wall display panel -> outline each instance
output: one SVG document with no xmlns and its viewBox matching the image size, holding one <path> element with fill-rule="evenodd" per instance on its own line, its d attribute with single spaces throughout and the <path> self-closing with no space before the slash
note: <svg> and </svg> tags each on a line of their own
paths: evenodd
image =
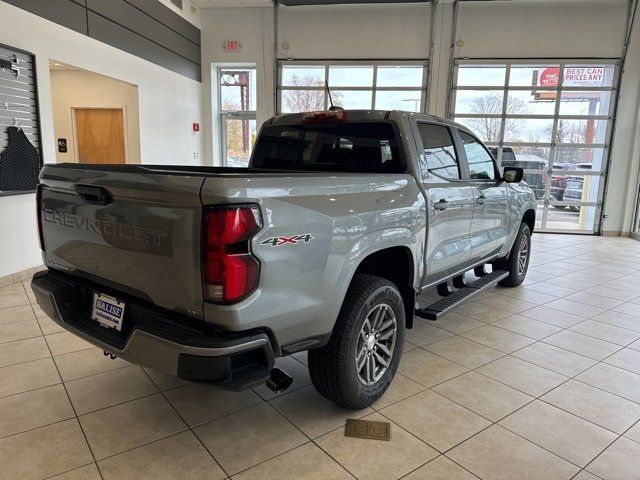
<svg viewBox="0 0 640 480">
<path fill-rule="evenodd" d="M 31 53 L 0 44 L 0 196 L 33 192 L 37 186 L 39 173 L 42 163 L 36 78 L 35 59 Z"/>
</svg>

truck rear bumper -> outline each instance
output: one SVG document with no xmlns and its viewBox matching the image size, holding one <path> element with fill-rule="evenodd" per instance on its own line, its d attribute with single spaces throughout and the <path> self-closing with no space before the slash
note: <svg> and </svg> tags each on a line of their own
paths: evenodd
<svg viewBox="0 0 640 480">
<path fill-rule="evenodd" d="M 209 333 L 195 325 L 186 325 L 170 313 L 128 298 L 124 321 L 129 326 L 121 332 L 103 327 L 90 318 L 90 303 L 95 287 L 89 282 L 53 272 L 44 271 L 34 274 L 31 284 L 38 303 L 44 312 L 54 321 L 67 330 L 109 353 L 135 364 L 152 368 L 165 373 L 189 380 L 206 382 L 225 388 L 237 390 L 264 383 L 274 365 L 274 354 L 267 334 L 259 331 L 226 333 L 222 332 Z"/>
</svg>

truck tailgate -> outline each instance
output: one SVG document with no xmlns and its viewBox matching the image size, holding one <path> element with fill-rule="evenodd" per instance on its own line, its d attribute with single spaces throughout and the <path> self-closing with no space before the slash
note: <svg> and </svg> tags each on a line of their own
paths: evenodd
<svg viewBox="0 0 640 480">
<path fill-rule="evenodd" d="M 116 170 L 94 166 L 79 167 L 60 165 L 46 165 L 41 174 L 42 185 L 40 211 L 46 263 L 48 267 L 80 276 L 163 307 L 202 319 L 202 291 L 200 249 L 202 210 L 200 195 L 203 177 L 198 175 L 138 172 L 135 167 Z"/>
</svg>

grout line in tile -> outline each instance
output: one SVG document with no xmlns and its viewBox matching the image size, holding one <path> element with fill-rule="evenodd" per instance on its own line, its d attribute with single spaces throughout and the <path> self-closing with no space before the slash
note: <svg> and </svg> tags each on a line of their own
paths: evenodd
<svg viewBox="0 0 640 480">
<path fill-rule="evenodd" d="M 600 477 L 592 473 L 584 469 L 586 468 L 581 468 L 575 475 L 571 477 L 571 480 L 573 480 L 577 478 L 582 472 L 585 472 L 593 476 L 597 479 L 602 480 L 602 477 Z"/>
<path fill-rule="evenodd" d="M 590 369 L 597 365 L 598 363 L 602 363 L 608 358 L 616 353 L 621 350 L 617 350 L 617 351 L 606 357 L 600 361 L 593 359 L 592 360 L 596 361 L 596 363 L 588 368 L 580 372 L 573 376 L 569 377 L 564 381 L 563 382 L 552 389 L 546 392 L 545 392 L 537 397 L 533 397 L 532 395 L 527 394 L 533 398 L 531 401 L 510 413 L 504 417 L 503 417 L 496 421 L 495 422 L 489 419 L 486 419 L 492 422 L 492 423 L 485 428 L 464 440 L 464 441 L 459 443 L 459 444 L 452 447 L 443 453 L 444 454 L 445 454 L 457 446 L 469 440 L 483 431 L 487 428 L 491 427 L 493 425 L 497 425 L 501 421 L 508 416 L 513 414 L 530 404 L 539 399 L 548 392 L 560 387 L 562 385 L 573 379 L 585 371 Z M 559 458 L 561 458 L 566 461 L 567 460 L 541 446 L 536 444 L 530 440 L 515 432 L 511 432 L 519 436 L 530 443 L 534 444 L 540 448 L 542 448 L 555 456 Z M 591 424 L 601 427 L 599 425 L 595 424 L 594 423 L 570 412 L 565 412 L 570 414 L 588 422 Z M 507 355 L 510 355 L 515 352 L 523 349 L 527 347 L 536 343 L 538 343 L 541 341 L 538 341 L 523 347 L 519 349 L 515 350 L 509 354 Z M 518 391 L 521 391 L 517 389 L 498 380 L 492 379 L 493 380 L 498 382 L 506 386 L 514 389 Z M 452 401 L 458 405 L 464 408 L 467 408 L 455 401 L 446 397 L 445 397 Z M 562 331 L 567 330 L 571 327 L 565 327 L 560 330 L 560 331 L 555 333 L 559 333 Z M 571 352 L 565 349 L 560 347 L 555 347 L 570 353 L 574 353 L 575 355 L 575 352 Z M 545 367 L 538 365 L 537 366 L 539 367 L 551 371 Z M 475 372 L 482 375 L 488 378 L 490 378 L 480 372 Z M 507 428 L 501 425 L 499 425 L 499 426 L 508 430 L 508 431 L 512 431 Z M 431 386 L 433 387 L 428 387 L 429 390 L 438 385 L 440 385 L 438 384 L 436 385 Z M 471 371 L 476 371 L 476 369 L 481 367 L 478 367 L 475 369 L 468 370 Z M 452 378 L 446 381 L 454 380 L 453 379 L 461 375 Z M 604 391 L 611 394 L 611 392 L 607 392 L 606 390 L 600 389 L 598 389 Z M 485 418 L 487 418 L 481 415 L 476 412 L 473 412 Z M 527 362 L 530 363 L 537 365 L 532 362 Z M 574 465 L 573 462 L 568 462 Z M 617 433 L 613 432 L 614 434 L 618 435 Z M 577 465 L 575 466 L 583 469 Z M 594 388 L 598 388 L 599 387 L 595 387 L 591 386 Z M 588 319 L 586 319 L 582 321 L 586 321 Z M 545 401 L 543 400 L 539 400 L 543 402 Z M 520 393 L 525 393 L 526 394 L 526 392 L 522 392 Z M 501 357 L 499 358 L 505 358 L 503 357 L 505 356 Z M 592 459 L 590 463 L 594 460 Z M 587 357 L 585 358 L 589 358 L 591 357 Z M 621 397 L 619 398 L 623 398 L 625 397 Z M 594 459 L 596 458 L 598 457 L 594 457 Z M 531 307 L 534 308 L 536 307 Z M 606 309 L 609 310 L 611 309 Z M 545 342 L 540 342 L 543 343 Z M 421 348 L 423 347 L 418 347 Z M 522 360 L 525 361 L 527 360 Z M 469 372 L 464 372 L 467 373 Z M 553 372 L 556 373 L 558 372 Z M 578 381 L 580 380 L 575 380 Z M 446 382 L 441 382 L 444 383 Z M 416 395 L 418 394 L 413 394 Z"/>
<path fill-rule="evenodd" d="M 78 377 L 66 380 L 62 380 L 64 384 L 79 380 L 93 377 L 98 375 L 107 373 L 119 370 L 133 366 L 139 366 L 134 364 L 131 364 L 127 362 L 128 364 L 104 371 Z M 52 357 L 55 364 L 55 359 L 61 356 L 75 353 L 77 352 L 68 352 L 70 353 Z"/>
<path fill-rule="evenodd" d="M 35 361 L 42 360 L 49 358 L 54 358 L 49 355 L 50 356 L 46 356 L 18 362 L 4 365 L 0 366 L 0 369 L 7 367 L 14 367 L 18 365 L 21 365 Z M 13 396 L 15 394 L 11 394 L 4 397 L 0 397 L 0 398 L 4 398 L 9 396 Z M 38 388 L 32 390 L 36 390 L 43 387 L 38 387 L 40 388 Z"/>
<path fill-rule="evenodd" d="M 97 468 L 97 464 L 94 460 L 94 462 L 87 463 L 87 464 L 76 467 L 73 468 L 59 473 L 57 473 L 51 476 L 44 477 L 42 480 L 48 480 L 57 476 L 60 476 L 73 471 L 76 470 L 86 467 L 90 465 L 96 465 L 96 469 Z M 102 479 L 102 474 L 101 477 Z"/>
<path fill-rule="evenodd" d="M 221 464 L 213 455 L 196 434 L 193 429 L 182 415 L 178 411 L 175 407 L 169 400 L 153 379 L 146 370 L 142 369 L 143 372 L 156 387 L 164 399 L 183 422 L 187 428 L 202 446 L 205 450 L 212 458 L 213 460 L 219 467 L 227 477 L 230 477 L 229 473 L 223 468 Z M 242 411 L 242 409 L 238 411 Z"/>
<path fill-rule="evenodd" d="M 616 351 L 606 357 L 602 359 L 591 357 L 582 353 L 580 353 L 546 342 L 542 340 L 538 343 L 544 343 L 545 345 L 549 345 L 554 347 L 559 348 L 573 354 L 580 355 L 584 357 L 597 362 L 597 363 L 601 363 L 607 358 L 617 353 L 627 347 L 616 345 L 618 344 L 613 344 L 600 339 L 596 339 L 595 337 L 590 337 L 604 342 L 614 346 L 619 347 Z M 576 332 L 569 330 L 570 332 L 583 335 L 578 332 Z M 557 332 L 556 334 L 562 333 L 566 329 L 561 332 Z"/>
<path fill-rule="evenodd" d="M 424 464 L 416 468 L 410 472 L 400 478 L 399 480 L 402 480 L 407 478 L 413 473 L 441 457 L 445 457 L 445 458 L 453 463 L 470 474 L 475 478 L 481 480 L 479 476 L 474 473 L 447 456 L 442 453 L 438 452 L 440 454 Z"/>
<path fill-rule="evenodd" d="M 602 360 L 593 359 L 596 363 L 588 368 L 588 369 L 582 371 L 585 371 L 595 366 L 599 363 L 604 363 L 604 361 L 612 355 L 620 351 L 620 349 L 618 350 Z M 544 395 L 550 391 L 555 389 L 562 385 L 571 379 L 575 379 L 576 376 L 581 374 L 583 372 L 580 372 L 578 373 L 572 377 L 571 377 L 561 384 L 546 392 L 540 396 Z M 431 387 L 427 387 L 419 382 L 415 382 L 417 383 L 426 389 L 430 389 L 438 385 L 440 384 L 432 385 Z M 478 368 L 480 368 L 481 367 L 477 367 L 473 369 L 468 369 L 468 367 L 463 366 L 463 367 L 468 370 L 462 374 L 469 372 L 467 371 L 474 371 Z M 414 395 L 416 395 L 419 393 L 423 392 L 425 390 L 422 390 L 422 391 L 404 398 L 401 400 L 398 401 L 400 401 L 404 400 L 404 399 L 409 398 Z M 512 313 L 512 315 L 516 315 L 520 314 L 525 311 L 530 309 L 526 309 L 524 310 L 516 313 Z M 591 318 L 593 317 L 583 317 L 584 319 L 580 322 L 578 323 L 581 323 Z M 535 308 L 537 307 L 545 305 L 543 304 L 537 304 L 530 308 Z M 532 344 L 534 344 L 538 342 L 545 343 L 540 341 L 544 339 L 532 339 L 537 341 Z M 559 331 L 569 330 L 572 326 L 571 327 L 561 328 L 561 330 Z M 555 347 L 565 351 L 570 352 L 570 351 L 565 349 L 561 347 Z M 454 332 L 449 332 L 457 336 L 461 336 L 460 335 Z M 598 389 L 606 392 L 606 390 L 600 389 L 597 387 L 590 386 L 593 388 L 598 388 Z M 616 307 L 613 307 L 609 309 L 604 309 L 606 310 L 604 311 L 611 310 Z M 394 404 L 398 402 L 393 402 L 392 404 L 386 405 L 385 406 L 385 407 Z M 379 412 L 379 411 L 377 408 L 373 408 L 374 411 Z M 598 339 L 597 337 L 593 337 L 591 338 L 595 338 L 599 340 L 605 341 L 607 340 Z M 269 403 L 268 401 L 260 400 L 264 403 Z M 546 370 L 550 370 L 545 367 L 541 366 L 540 367 L 545 369 Z M 504 358 L 508 354 L 506 354 L 499 358 Z M 457 377 L 452 377 L 452 378 L 447 380 L 447 381 L 452 380 L 452 379 L 458 377 L 456 376 Z M 532 284 L 539 283 L 539 282 L 533 282 L 529 283 Z M 506 329 L 503 328 L 503 331 L 504 330 L 511 332 L 510 330 Z M 517 332 L 513 332 L 513 333 L 521 335 L 523 335 Z M 163 391 L 159 392 L 164 396 L 164 392 Z M 493 421 L 491 425 L 498 423 Z M 478 320 L 471 316 L 468 317 L 475 319 L 473 320 Z M 508 386 L 511 388 L 515 388 L 513 386 L 507 385 Z M 516 351 L 521 350 L 519 349 L 510 353 L 514 353 Z M 426 350 L 425 348 L 419 347 L 420 348 L 424 350 Z M 562 297 L 558 297 L 561 298 L 566 298 L 566 296 Z M 530 345 L 526 345 L 528 346 L 526 346 L 521 348 L 525 348 Z M 552 278 L 556 278 L 559 276 L 555 276 Z M 626 346 L 624 346 L 620 348 L 626 348 Z M 189 430 L 193 430 L 189 427 L 188 426 Z M 502 328 L 496 325 L 493 325 L 499 327 L 497 328 Z M 446 329 L 446 328 L 442 330 L 448 331 Z M 590 335 L 583 334 L 583 335 L 590 336 Z M 540 283 L 541 282 L 545 280 L 540 280 Z M 611 392 L 607 392 L 607 393 L 612 394 Z M 540 397 L 535 397 L 539 399 L 541 397 L 539 396 Z M 527 362 L 530 363 L 535 364 L 532 362 Z M 474 436 L 472 436 L 468 438 L 472 438 Z M 446 359 L 449 361 L 451 361 L 452 360 Z M 47 388 L 45 387 L 39 387 L 42 388 Z M 180 387 L 174 387 L 177 388 L 182 388 Z M 519 299 L 515 298 L 517 299 L 515 300 L 521 300 Z M 623 370 L 627 371 L 628 370 L 622 369 Z M 314 443 L 315 443 L 313 440 L 311 441 Z M 340 464 L 340 462 L 338 462 L 336 463 Z M 579 291 L 583 291 L 584 289 L 583 290 L 579 290 Z M 302 431 L 303 435 L 305 434 Z M 587 268 L 591 268 L 593 267 L 589 267 Z M 581 303 L 583 302 L 579 302 L 577 303 Z M 624 303 L 628 303 L 630 302 L 626 302 Z M 572 352 L 570 353 L 574 353 L 576 352 Z M 82 377 L 80 378 L 84 378 L 86 377 Z M 63 384 L 66 382 L 62 382 Z M 23 393 L 25 392 L 21 392 L 19 393 Z M 623 398 L 625 397 L 621 397 L 619 398 Z M 463 406 L 463 408 L 467 408 L 465 407 Z M 465 441 L 467 440 L 469 439 L 465 439 Z M 433 355 L 433 352 L 429 352 L 432 353 Z M 530 443 L 530 440 L 526 440 L 529 441 Z M 437 458 L 436 456 L 434 459 Z M 593 286 L 598 286 L 596 285 L 595 285 Z M 463 314 L 462 314 L 460 315 L 465 315 Z M 555 325 L 556 327 L 558 326 L 556 325 Z M 527 336 L 525 335 L 524 335 L 525 337 Z M 527 338 L 532 338 L 530 337 L 529 337 Z M 471 340 L 469 341 L 474 341 L 472 340 Z M 505 353 L 503 352 L 502 352 L 500 353 Z M 444 357 L 443 357 L 441 358 L 446 358 Z M 494 360 L 493 360 L 491 361 L 496 361 Z M 522 361 L 527 361 L 525 360 L 524 360 Z M 23 363 L 28 363 L 26 362 L 25 362 Z M 456 362 L 455 362 L 453 363 L 458 363 Z M 618 367 L 616 368 L 621 368 L 619 367 Z M 479 372 L 478 372 L 476 373 L 481 373 Z M 633 372 L 631 373 L 636 373 L 634 372 Z M 95 374 L 93 375 L 98 375 L 96 374 Z M 92 375 L 91 375 L 89 376 L 94 376 Z M 575 381 L 580 381 L 578 380 L 577 380 Z M 154 382 L 153 382 L 154 384 L 156 383 Z M 440 383 L 445 383 L 443 382 L 442 382 Z M 501 382 L 500 382 L 498 383 L 503 383 Z M 33 390 L 38 390 L 36 389 L 35 389 Z M 524 392 L 522 393 L 527 393 L 525 392 Z M 543 400 L 542 400 L 540 401 L 545 401 Z M 233 413 L 238 413 L 236 412 L 235 412 Z M 422 443 L 427 443 L 425 442 L 424 442 Z M 137 447 L 135 448 L 140 448 L 138 447 Z M 57 369 L 57 364 L 56 367 Z M 171 404 L 170 401 L 169 403 Z M 582 468 L 581 471 L 583 470 Z M 577 270 L 579 270 L 578 268 Z M 590 286 L 589 288 L 591 288 Z M 466 314 L 465 316 L 467 316 Z M 580 333 L 579 331 L 578 333 Z M 464 338 L 463 336 L 462 338 Z M 468 338 L 467 340 L 469 340 Z M 476 343 L 478 343 L 477 341 Z M 589 358 L 588 356 L 587 358 Z M 489 361 L 488 363 L 490 363 Z M 494 381 L 496 381 L 495 379 Z M 613 395 L 615 395 L 614 393 Z M 531 403 L 530 401 L 529 403 Z M 252 406 L 254 406 L 253 404 Z M 248 406 L 247 408 L 249 408 Z M 513 411 L 512 413 L 514 413 Z M 280 415 L 282 415 L 281 413 Z M 286 418 L 285 416 L 284 418 Z M 500 421 L 499 419 L 498 421 Z M 206 421 L 205 423 L 207 423 Z M 590 423 L 592 423 L 591 421 Z M 339 426 L 338 428 L 340 428 Z M 621 434 L 620 436 L 622 436 Z M 531 443 L 533 443 L 532 441 Z M 251 468 L 253 468 L 252 466 Z M 156 386 L 157 388 L 157 385 Z M 66 391 L 66 388 L 65 389 Z M 70 399 L 69 400 L 70 402 Z M 76 417 L 77 419 L 77 416 Z M 626 434 L 626 431 L 625 432 Z"/>
<path fill-rule="evenodd" d="M 50 426 L 69 421 L 69 420 L 78 419 L 75 415 L 67 418 L 40 425 L 36 427 L 31 428 L 18 432 L 12 433 L 8 435 L 0 436 L 0 440 L 9 439 L 9 438 L 24 434 L 38 429 Z M 46 386 L 42 388 L 47 388 Z"/>
<path fill-rule="evenodd" d="M 603 453 L 621 438 L 622 438 L 624 434 L 630 430 L 635 424 L 628 428 L 621 434 L 620 434 L 610 443 L 595 456 L 583 467 L 583 469 L 588 471 L 590 474 L 591 472 L 587 470 L 587 467 L 591 464 Z"/>
<path fill-rule="evenodd" d="M 32 318 L 23 319 L 19 320 L 14 320 L 0 324 L 0 328 L 1 327 L 8 325 L 11 325 L 27 321 L 31 321 L 33 320 L 37 321 L 38 318 L 37 318 L 34 313 L 34 317 Z M 8 342 L 3 342 L 6 343 L 10 343 Z M 9 307 L 7 308 L 11 308 L 13 307 Z M 0 308 L 0 312 L 1 314 L 1 310 Z"/>
<path fill-rule="evenodd" d="M 270 404 L 270 401 L 262 400 L 262 403 L 266 404 L 279 415 L 286 420 L 289 424 L 303 435 L 308 441 L 287 450 L 243 470 L 232 475 L 234 476 L 246 471 L 268 461 L 278 457 L 304 445 L 311 443 L 318 448 L 333 460 L 349 475 L 356 479 L 351 472 L 329 453 L 324 450 L 321 446 L 316 443 L 316 440 L 327 434 L 344 427 L 344 425 L 325 433 L 321 434 L 316 437 L 312 438 L 304 432 L 288 418 L 278 410 Z M 210 452 L 209 452 L 212 456 L 214 455 Z"/>
<path fill-rule="evenodd" d="M 63 380 L 57 365 L 53 358 L 51 360 L 55 368 L 70 405 L 75 416 L 76 422 L 81 431 L 88 449 L 92 457 L 94 462 L 97 466 L 96 458 L 90 443 L 89 442 L 85 431 L 80 421 L 78 416 L 77 411 L 71 399 L 66 386 Z M 45 343 L 50 354 L 53 357 L 49 344 L 45 339 Z M 42 328 L 39 322 L 37 322 L 39 328 L 42 333 Z M 98 472 L 101 478 L 104 479 L 98 467 Z"/>
<path fill-rule="evenodd" d="M 184 433 L 190 430 L 188 427 L 185 428 L 167 435 L 164 435 L 158 438 L 145 442 L 123 451 L 115 453 L 111 455 L 104 457 L 99 460 L 95 462 L 99 470 L 99 462 L 103 461 L 131 451 L 154 443 L 174 436 L 179 434 Z"/>
<path fill-rule="evenodd" d="M 386 419 L 396 427 L 403 431 L 421 443 L 427 446 L 437 452 L 437 455 L 433 458 L 417 467 L 416 469 L 420 468 L 441 455 L 441 452 L 427 442 L 421 439 L 414 434 L 384 415 L 380 412 L 376 410 L 375 413 L 377 413 Z M 336 459 L 327 451 L 320 446 L 320 445 L 315 441 L 329 434 L 334 432 L 345 428 L 344 424 L 318 436 L 311 440 L 314 444 L 338 463 L 341 463 Z M 364 415 L 362 418 L 368 415 Z M 346 467 L 342 466 L 344 467 L 346 471 Z"/>
<path fill-rule="evenodd" d="M 33 392 L 36 391 L 49 387 L 62 384 L 64 382 L 60 381 L 59 382 L 51 384 L 40 386 L 36 388 L 29 389 L 14 393 L 8 395 L 0 396 L 0 399 L 8 398 L 16 396 L 25 393 Z M 16 365 L 22 365 L 28 363 L 34 362 L 40 360 L 44 360 L 47 358 L 42 359 L 34 360 L 22 363 Z M 6 367 L 1 367 L 4 368 Z"/>
<path fill-rule="evenodd" d="M 553 452 L 549 452 L 569 462 L 581 468 L 581 469 L 586 468 L 586 466 L 593 462 L 593 460 L 608 448 L 624 434 L 619 434 L 594 423 L 589 420 L 585 419 L 574 413 L 565 410 L 561 408 L 551 404 L 540 398 L 548 393 L 547 392 L 537 397 L 531 402 L 528 403 L 517 409 L 513 412 L 506 416 L 511 415 L 515 413 L 531 403 L 536 400 L 538 400 L 550 405 L 578 418 L 579 418 L 591 424 L 599 427 L 604 428 L 608 431 L 610 431 L 616 435 L 617 435 L 616 439 L 604 449 L 594 457 L 583 467 L 581 467 Z M 574 376 L 570 377 L 566 380 L 549 391 L 549 392 L 554 390 L 569 382 L 570 380 L 574 380 L 584 384 L 574 377 L 576 377 L 585 371 L 601 363 L 608 357 L 618 352 L 614 352 L 614 353 L 610 355 L 601 361 L 598 362 L 582 372 L 578 373 Z M 502 425 L 499 426 L 506 429 L 532 443 L 548 451 L 550 451 L 540 445 L 539 445 L 534 442 Z M 594 388 L 598 388 L 598 389 L 607 393 L 612 394 L 612 393 L 594 386 L 588 385 Z M 505 416 L 501 419 L 496 422 L 497 423 L 507 417 Z M 625 430 L 625 434 L 626 433 L 629 429 Z M 623 396 L 619 398 L 624 398 Z"/>
</svg>

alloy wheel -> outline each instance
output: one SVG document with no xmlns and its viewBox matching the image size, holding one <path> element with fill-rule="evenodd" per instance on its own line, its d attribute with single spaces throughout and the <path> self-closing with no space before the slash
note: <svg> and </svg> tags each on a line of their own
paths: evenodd
<svg viewBox="0 0 640 480">
<path fill-rule="evenodd" d="M 371 386 L 378 382 L 389 368 L 392 360 L 396 342 L 397 326 L 396 317 L 391 307 L 384 302 L 375 306 L 368 314 L 359 333 L 355 354 L 355 366 L 359 381 L 366 386 Z"/>
</svg>

